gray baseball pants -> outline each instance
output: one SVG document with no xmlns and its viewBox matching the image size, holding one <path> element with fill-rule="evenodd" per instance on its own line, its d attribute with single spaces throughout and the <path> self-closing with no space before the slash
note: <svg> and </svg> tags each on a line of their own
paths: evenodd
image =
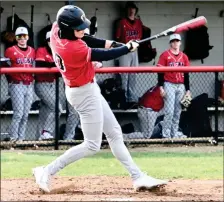
<svg viewBox="0 0 224 202">
<path fill-rule="evenodd" d="M 41 106 L 39 111 L 38 126 L 38 133 L 39 133 L 38 137 L 40 136 L 43 130 L 48 132 L 52 135 L 54 136 L 55 126 L 55 98 L 56 100 L 55 93 L 55 82 L 36 82 L 34 86 L 36 95 L 40 98 L 41 102 Z M 59 116 L 60 116 L 62 109 L 61 104 L 59 104 Z"/>
<path fill-rule="evenodd" d="M 126 101 L 129 102 L 136 102 L 138 101 L 138 97 L 136 95 L 136 73 L 122 73 L 121 75 L 122 83 L 122 87 L 125 91 Z M 122 67 L 135 67 L 139 66 L 138 53 L 137 51 L 134 51 L 120 57 L 119 60 L 119 66 Z"/>
<path fill-rule="evenodd" d="M 164 82 L 164 89 L 166 94 L 164 98 L 164 120 L 162 126 L 162 134 L 163 138 L 172 138 L 176 136 L 179 128 L 179 121 L 182 110 L 180 101 L 183 97 L 185 93 L 185 88 L 184 84 L 176 84 L 168 82 Z"/>
<path fill-rule="evenodd" d="M 10 83 L 9 86 L 9 94 L 11 98 L 12 103 L 13 115 L 11 124 L 9 128 L 9 133 L 11 138 L 15 140 L 24 140 L 25 138 L 25 133 L 28 119 L 29 113 L 33 100 L 33 84 L 27 85 L 22 84 L 22 82 L 19 84 L 14 84 Z"/>
<path fill-rule="evenodd" d="M 72 140 L 75 134 L 75 130 L 77 126 L 79 123 L 79 114 L 77 112 L 72 106 L 69 102 L 67 102 L 68 106 L 68 117 L 67 117 L 65 133 L 63 137 L 64 140 Z"/>
<path fill-rule="evenodd" d="M 142 175 L 142 172 L 134 162 L 132 158 L 123 141 L 123 138 L 121 128 L 116 119 L 108 104 L 101 94 L 100 89 L 96 82 L 92 83 L 89 83 L 83 86 L 76 88 L 72 88 L 66 87 L 66 96 L 68 101 L 74 108 L 79 114 L 81 123 L 81 127 L 84 135 L 84 142 L 77 146 L 75 146 L 66 151 L 65 153 L 49 164 L 45 168 L 50 175 L 54 175 L 55 174 L 66 166 L 82 158 L 96 154 L 100 150 L 102 139 L 102 133 L 104 132 L 106 136 L 113 154 L 123 165 L 126 168 L 133 179 L 136 179 Z"/>
</svg>

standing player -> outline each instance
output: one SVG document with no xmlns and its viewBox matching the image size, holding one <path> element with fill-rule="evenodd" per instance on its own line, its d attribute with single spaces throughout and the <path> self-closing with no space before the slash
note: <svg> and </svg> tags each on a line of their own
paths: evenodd
<svg viewBox="0 0 224 202">
<path fill-rule="evenodd" d="M 33 98 L 33 81 L 34 79 L 32 74 L 28 73 L 15 73 L 17 74 L 12 74 L 8 76 L 9 88 L 9 93 L 11 98 L 13 111 L 13 115 L 11 125 L 9 131 L 11 141 L 18 141 L 16 140 L 22 141 L 25 139 L 25 135 L 26 127 L 28 119 L 29 112 L 32 104 Z M 6 49 L 5 53 L 5 57 L 10 59 L 11 63 L 11 67 L 29 68 L 32 67 L 35 59 L 35 50 L 31 47 L 26 44 L 29 38 L 27 28 L 23 27 L 18 27 L 15 33 L 17 44 L 13 46 Z"/>
<path fill-rule="evenodd" d="M 169 72 L 167 73 L 158 73 L 158 81 L 159 83 L 161 96 L 165 97 L 164 98 L 164 111 L 165 115 L 162 127 L 162 134 L 163 138 L 169 138 L 186 137 L 178 132 L 179 125 L 179 121 L 182 109 L 181 105 L 181 101 L 185 94 L 186 96 L 190 96 L 189 77 L 189 73 L 173 72 Z M 184 53 L 180 51 L 181 41 L 181 36 L 178 34 L 174 34 L 170 36 L 170 49 L 163 52 L 160 56 L 157 66 L 189 66 L 190 64 L 188 58 Z M 185 93 L 186 90 L 186 95 Z"/>
<path fill-rule="evenodd" d="M 140 40 L 142 37 L 142 25 L 143 27 L 141 20 L 136 18 L 136 17 L 138 10 L 137 6 L 132 2 L 127 2 L 125 9 L 125 13 L 126 17 L 120 20 L 116 32 L 116 40 L 122 43 L 126 43 L 130 41 L 131 40 Z M 122 73 L 121 75 L 122 81 L 122 87 L 125 91 L 126 101 L 130 103 L 130 106 L 138 101 L 138 97 L 136 95 L 136 74 L 132 73 L 130 74 L 126 73 Z M 138 53 L 137 51 L 133 51 L 129 53 L 120 57 L 119 60 L 119 66 L 128 67 L 135 67 L 139 66 Z"/>
<path fill-rule="evenodd" d="M 80 116 L 81 125 L 84 136 L 84 142 L 77 146 L 72 147 L 62 155 L 46 166 L 33 169 L 34 176 L 39 187 L 46 192 L 50 192 L 49 184 L 50 176 L 55 174 L 68 165 L 78 160 L 88 156 L 96 154 L 100 150 L 102 139 L 102 133 L 105 133 L 111 149 L 114 155 L 123 165 L 127 169 L 133 180 L 134 188 L 138 190 L 143 187 L 150 188 L 167 183 L 164 181 L 150 177 L 144 174 L 133 161 L 124 143 L 121 128 L 116 119 L 108 104 L 101 94 L 100 89 L 95 80 L 95 69 L 92 61 L 105 61 L 114 59 L 137 49 L 138 45 L 136 42 L 129 42 L 124 46 L 107 50 L 102 50 L 109 45 L 117 44 L 107 40 L 100 40 L 103 45 L 98 48 L 89 48 L 83 40 L 84 30 L 90 25 L 90 21 L 86 17 L 82 9 L 72 5 L 61 7 L 57 14 L 57 22 L 53 23 L 51 38 L 51 46 L 56 64 L 60 71 L 64 80 L 66 87 L 66 96 L 70 104 L 76 109 Z"/>
<path fill-rule="evenodd" d="M 55 74 L 51 74 L 48 73 L 44 74 L 37 74 L 35 77 L 35 86 L 34 84 L 36 94 L 41 100 L 41 105 L 39 113 L 38 128 L 38 133 L 40 127 L 44 127 L 41 130 L 41 134 L 39 134 L 39 140 L 43 140 L 52 139 L 53 137 L 53 133 L 55 129 L 55 78 L 56 80 Z M 55 67 L 55 65 L 50 47 L 50 32 L 47 32 L 46 37 L 45 46 L 38 48 L 36 52 L 36 67 L 46 67 L 50 68 Z M 61 109 L 58 110 L 61 111 Z"/>
<path fill-rule="evenodd" d="M 37 74 L 35 80 L 36 80 L 35 85 L 35 91 L 37 95 L 41 100 L 41 106 L 40 110 L 39 115 L 38 125 L 38 133 L 41 132 L 39 136 L 39 140 L 43 140 L 52 139 L 55 128 L 55 101 L 56 97 L 55 96 L 55 78 L 56 80 L 55 74 L 45 73 L 47 74 Z M 36 67 L 47 67 L 51 68 L 56 66 L 52 56 L 52 52 L 50 46 L 50 32 L 46 32 L 46 41 L 45 46 L 38 48 L 36 54 Z M 75 133 L 75 129 L 79 118 L 77 113 L 68 102 L 68 107 L 69 113 L 66 125 L 66 131 L 64 135 L 64 140 L 71 140 Z M 59 113 L 61 114 L 62 110 L 62 106 L 59 102 Z M 40 132 L 39 129 L 40 127 L 43 127 Z"/>
</svg>

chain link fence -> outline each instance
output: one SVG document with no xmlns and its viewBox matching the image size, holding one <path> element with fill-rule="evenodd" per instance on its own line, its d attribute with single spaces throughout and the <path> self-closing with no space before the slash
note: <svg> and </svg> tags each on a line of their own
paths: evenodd
<svg viewBox="0 0 224 202">
<path fill-rule="evenodd" d="M 156 87 L 158 82 L 158 73 L 131 73 L 123 74 L 97 74 L 96 79 L 101 89 L 102 94 L 109 104 L 121 126 L 125 142 L 129 144 L 142 145 L 152 144 L 175 143 L 198 142 L 209 142 L 217 144 L 218 141 L 222 141 L 224 129 L 224 109 L 223 98 L 221 93 L 224 77 L 223 73 L 190 73 L 190 89 L 192 97 L 192 101 L 188 108 L 184 107 L 180 102 L 184 95 L 184 85 L 179 85 L 168 83 L 164 83 L 165 97 L 161 98 L 159 88 Z M 1 148 L 6 149 L 13 147 L 35 149 L 39 148 L 57 149 L 77 144 L 83 141 L 83 136 L 80 124 L 79 115 L 66 100 L 64 89 L 64 84 L 59 74 L 55 74 L 55 79 L 53 82 L 15 83 L 9 83 L 6 75 L 1 74 Z M 103 145 L 107 143 L 104 133 L 103 135 Z"/>
</svg>

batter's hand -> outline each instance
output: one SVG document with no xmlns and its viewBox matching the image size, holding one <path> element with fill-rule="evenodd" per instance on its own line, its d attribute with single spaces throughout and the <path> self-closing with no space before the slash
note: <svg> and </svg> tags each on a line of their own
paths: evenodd
<svg viewBox="0 0 224 202">
<path fill-rule="evenodd" d="M 164 89 L 161 85 L 160 90 L 160 95 L 163 97 L 165 97 L 166 94 Z"/>
<path fill-rule="evenodd" d="M 132 41 L 129 41 L 126 45 L 131 52 L 133 52 L 139 47 L 139 43 L 135 42 L 137 41 L 130 40 Z"/>
<path fill-rule="evenodd" d="M 124 46 L 125 44 L 114 41 L 113 42 L 111 45 L 111 48 L 114 48 Z"/>
<path fill-rule="evenodd" d="M 102 68 L 103 66 L 104 65 L 100 62 L 92 62 L 95 69 Z"/>
</svg>

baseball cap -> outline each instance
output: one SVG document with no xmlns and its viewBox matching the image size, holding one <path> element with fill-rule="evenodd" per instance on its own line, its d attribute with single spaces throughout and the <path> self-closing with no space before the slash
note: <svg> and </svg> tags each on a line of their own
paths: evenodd
<svg viewBox="0 0 224 202">
<path fill-rule="evenodd" d="M 178 34 L 173 34 L 171 35 L 170 36 L 170 40 L 168 41 L 176 40 L 174 39 L 181 41 L 181 36 Z"/>
<path fill-rule="evenodd" d="M 46 40 L 50 38 L 51 32 L 50 31 L 46 33 Z"/>
<path fill-rule="evenodd" d="M 15 32 L 16 37 L 18 35 L 24 34 L 28 35 L 28 31 L 26 27 L 18 27 Z"/>
</svg>

